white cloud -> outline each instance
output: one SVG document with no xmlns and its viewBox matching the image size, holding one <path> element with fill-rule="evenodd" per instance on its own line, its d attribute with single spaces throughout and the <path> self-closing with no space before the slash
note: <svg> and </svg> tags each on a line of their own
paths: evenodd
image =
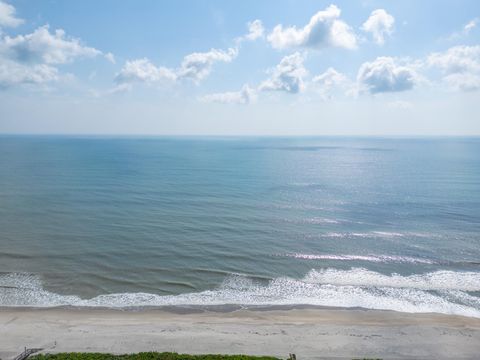
<svg viewBox="0 0 480 360">
<path fill-rule="evenodd" d="M 317 12 L 304 27 L 298 29 L 294 26 L 284 28 L 281 24 L 276 26 L 267 38 L 273 47 L 278 49 L 282 49 L 298 47 L 315 48 L 320 48 L 329 46 L 350 49 L 356 48 L 356 37 L 349 25 L 339 19 L 341 11 L 336 5 L 331 5 L 324 10 Z"/>
<path fill-rule="evenodd" d="M 15 27 L 23 23 L 25 21 L 21 19 L 16 17 L 16 11 L 15 7 L 2 1 L 0 1 L 0 27 Z"/>
<path fill-rule="evenodd" d="M 94 89 L 89 91 L 91 92 L 90 93 L 93 97 L 98 98 L 124 93 L 130 91 L 132 87 L 131 84 L 126 83 L 122 83 L 115 86 L 105 91 L 99 91 Z"/>
<path fill-rule="evenodd" d="M 230 48 L 226 51 L 216 49 L 212 49 L 207 52 L 198 52 L 190 54 L 184 57 L 180 67 L 177 71 L 177 76 L 180 78 L 189 78 L 196 82 L 198 82 L 210 74 L 212 66 L 216 62 L 231 62 L 238 54 L 238 49 L 234 48 Z"/>
<path fill-rule="evenodd" d="M 116 75 L 115 79 L 117 83 L 141 82 L 153 83 L 166 81 L 165 80 L 173 82 L 185 79 L 188 79 L 198 84 L 210 74 L 215 63 L 223 62 L 226 63 L 232 62 L 238 55 L 240 46 L 243 41 L 252 41 L 264 36 L 264 28 L 262 22 L 257 19 L 247 24 L 248 29 L 248 33 L 241 37 L 235 39 L 236 46 L 225 50 L 213 48 L 206 52 L 196 52 L 186 55 L 178 67 L 168 67 L 156 66 L 149 60 L 145 58 L 127 61 L 121 71 Z M 215 96 L 220 94 L 211 94 Z"/>
<path fill-rule="evenodd" d="M 318 86 L 321 97 L 325 100 L 332 97 L 331 94 L 335 88 L 339 88 L 350 91 L 352 87 L 352 83 L 347 76 L 335 70 L 334 68 L 330 67 L 323 73 L 314 77 L 311 81 Z"/>
<path fill-rule="evenodd" d="M 247 27 L 248 31 L 247 33 L 235 39 L 235 43 L 238 47 L 245 41 L 254 41 L 260 38 L 263 38 L 265 33 L 265 29 L 261 20 L 257 19 L 247 23 Z"/>
<path fill-rule="evenodd" d="M 335 68 L 330 67 L 323 73 L 314 77 L 313 82 L 321 85 L 325 88 L 330 89 L 337 85 L 344 83 L 348 81 L 348 79 L 344 74 L 340 73 L 334 69 Z"/>
<path fill-rule="evenodd" d="M 434 53 L 427 57 L 427 64 L 431 67 L 436 67 L 442 72 L 445 83 L 455 90 L 459 90 L 470 91 L 480 89 L 480 45 L 470 46 L 461 45 L 449 48 L 447 51 Z"/>
<path fill-rule="evenodd" d="M 395 20 L 393 16 L 389 14 L 383 9 L 375 9 L 371 14 L 368 19 L 364 22 L 361 28 L 363 31 L 371 33 L 375 42 L 380 45 L 384 44 L 386 36 L 390 36 L 393 30 Z"/>
<path fill-rule="evenodd" d="M 115 56 L 110 52 L 106 53 L 105 52 L 104 56 L 110 63 L 115 64 L 116 62 Z"/>
<path fill-rule="evenodd" d="M 40 84 L 58 80 L 58 72 L 56 68 L 45 64 L 27 65 L 4 59 L 0 59 L 0 88 L 8 88 L 16 85 L 25 84 Z"/>
<path fill-rule="evenodd" d="M 235 48 L 229 48 L 227 51 L 215 49 L 205 52 L 197 52 L 185 56 L 179 68 L 175 69 L 164 67 L 157 67 L 146 58 L 127 61 L 121 71 L 116 75 L 115 79 L 118 83 L 139 82 L 155 83 L 156 82 L 171 81 L 173 82 L 182 79 L 190 79 L 196 83 L 198 83 L 210 74 L 213 64 L 217 62 L 231 62 L 237 55 L 239 51 Z"/>
<path fill-rule="evenodd" d="M 255 102 L 257 98 L 257 94 L 255 90 L 251 88 L 247 85 L 244 85 L 240 91 L 234 92 L 229 92 L 209 94 L 199 99 L 204 102 L 212 102 L 228 104 L 247 104 Z"/>
<path fill-rule="evenodd" d="M 461 31 L 456 31 L 450 34 L 448 37 L 444 38 L 444 40 L 451 41 L 459 40 L 466 37 L 477 27 L 479 20 L 479 18 L 474 18 L 467 23 L 462 27 Z"/>
<path fill-rule="evenodd" d="M 70 62 L 79 57 L 94 57 L 103 53 L 95 48 L 82 45 L 78 39 L 67 37 L 63 30 L 57 29 L 54 33 L 50 33 L 48 24 L 37 29 L 32 34 L 20 35 L 13 37 L 6 36 L 1 40 L 0 47 L 0 55 L 22 63 L 33 63 L 62 64 Z"/>
<path fill-rule="evenodd" d="M 253 41 L 264 36 L 264 28 L 262 22 L 262 21 L 257 19 L 247 24 L 249 32 L 243 37 L 248 40 Z"/>
<path fill-rule="evenodd" d="M 385 92 L 398 92 L 412 89 L 419 82 L 419 77 L 416 71 L 415 66 L 407 64 L 400 64 L 400 60 L 390 57 L 379 57 L 371 62 L 366 62 L 361 65 L 357 75 L 357 80 L 360 91 L 367 91 L 373 94 Z"/>
<path fill-rule="evenodd" d="M 464 34 L 468 35 L 477 25 L 478 23 L 478 18 L 474 18 L 476 19 L 473 19 L 466 24 L 463 29 Z"/>
<path fill-rule="evenodd" d="M 439 68 L 446 74 L 459 73 L 476 72 L 480 71 L 480 45 L 472 46 L 466 46 L 462 45 L 460 46 L 455 46 L 450 48 L 445 52 L 441 52 L 433 53 L 428 57 L 427 62 L 430 66 L 434 66 Z"/>
<path fill-rule="evenodd" d="M 157 67 L 146 58 L 127 61 L 121 71 L 116 75 L 115 80 L 119 83 L 142 82 L 151 83 L 165 81 L 175 81 L 177 77 L 173 71 L 165 67 Z"/>
<path fill-rule="evenodd" d="M 53 65 L 63 64 L 72 62 L 78 58 L 87 57 L 94 57 L 103 53 L 94 48 L 83 45 L 79 39 L 68 37 L 63 30 L 59 29 L 51 33 L 48 26 L 41 26 L 32 33 L 24 35 L 18 35 L 14 37 L 6 36 L 0 37 L 0 86 L 4 88 L 22 84 L 39 84 L 56 81 L 60 79 L 59 70 Z M 106 58 L 113 59 L 113 55 L 109 53 L 105 55 Z"/>
<path fill-rule="evenodd" d="M 455 90 L 468 91 L 474 91 L 480 89 L 480 75 L 471 73 L 456 73 L 454 74 L 446 75 L 443 79 L 446 84 L 451 88 Z"/>
<path fill-rule="evenodd" d="M 259 89 L 263 91 L 285 91 L 289 93 L 297 93 L 303 91 L 304 87 L 305 87 L 303 79 L 307 74 L 307 70 L 305 68 L 303 63 L 304 59 L 302 55 L 298 52 L 284 57 L 276 67 L 271 72 L 271 77 L 265 81 L 260 85 Z"/>
</svg>

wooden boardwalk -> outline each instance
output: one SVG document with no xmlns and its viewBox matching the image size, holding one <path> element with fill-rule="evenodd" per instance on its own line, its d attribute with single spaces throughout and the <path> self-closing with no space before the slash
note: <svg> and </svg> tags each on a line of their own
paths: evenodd
<svg viewBox="0 0 480 360">
<path fill-rule="evenodd" d="M 27 359 L 30 355 L 43 349 L 39 348 L 31 348 L 29 349 L 25 348 L 25 350 L 20 354 L 13 359 L 16 360 L 23 360 Z"/>
</svg>

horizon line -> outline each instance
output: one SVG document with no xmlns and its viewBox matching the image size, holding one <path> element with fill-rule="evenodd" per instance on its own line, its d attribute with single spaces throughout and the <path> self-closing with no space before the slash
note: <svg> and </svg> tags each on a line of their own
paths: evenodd
<svg viewBox="0 0 480 360">
<path fill-rule="evenodd" d="M 199 138 L 241 138 L 279 138 L 284 137 L 293 138 L 338 137 L 378 138 L 479 138 L 480 134 L 147 134 L 143 133 L 135 134 L 113 133 L 4 133 L 0 132 L 0 137 L 10 136 L 47 137 L 152 137 L 150 138 L 159 137 L 182 138 L 180 137 L 190 138 L 194 137 Z"/>
</svg>

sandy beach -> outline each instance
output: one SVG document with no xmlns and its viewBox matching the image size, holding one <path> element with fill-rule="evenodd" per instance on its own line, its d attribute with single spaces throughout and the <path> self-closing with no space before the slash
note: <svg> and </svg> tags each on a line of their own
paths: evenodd
<svg viewBox="0 0 480 360">
<path fill-rule="evenodd" d="M 480 319 L 436 314 L 410 314 L 388 311 L 329 309 L 317 308 L 280 308 L 234 309 L 214 308 L 204 309 L 179 307 L 171 308 L 128 311 L 97 309 L 44 309 L 4 308 L 0 310 L 0 359 L 9 359 L 21 352 L 25 346 L 43 348 L 45 352 L 69 352 L 73 351 L 127 353 L 146 351 L 171 351 L 183 353 L 218 353 L 286 356 L 294 352 L 299 359 L 312 358 L 331 358 L 378 357 L 386 359 L 478 359 L 480 352 Z"/>
</svg>

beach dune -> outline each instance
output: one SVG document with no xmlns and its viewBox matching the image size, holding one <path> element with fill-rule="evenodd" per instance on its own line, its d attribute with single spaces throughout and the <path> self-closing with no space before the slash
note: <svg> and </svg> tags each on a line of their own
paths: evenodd
<svg viewBox="0 0 480 360">
<path fill-rule="evenodd" d="M 212 353 L 266 355 L 285 357 L 294 352 L 299 359 L 316 358 L 346 358 L 377 357 L 387 359 L 478 359 L 480 355 L 480 319 L 436 314 L 411 314 L 389 311 L 310 308 L 283 308 L 229 309 L 212 307 L 206 309 L 178 307 L 172 308 L 139 310 L 71 309 L 56 308 L 46 309 L 6 308 L 0 310 L 0 357 L 5 360 L 14 357 L 26 347 L 44 348 L 43 352 L 95 352 L 128 353 L 147 351 L 170 351 L 184 353 Z"/>
</svg>

